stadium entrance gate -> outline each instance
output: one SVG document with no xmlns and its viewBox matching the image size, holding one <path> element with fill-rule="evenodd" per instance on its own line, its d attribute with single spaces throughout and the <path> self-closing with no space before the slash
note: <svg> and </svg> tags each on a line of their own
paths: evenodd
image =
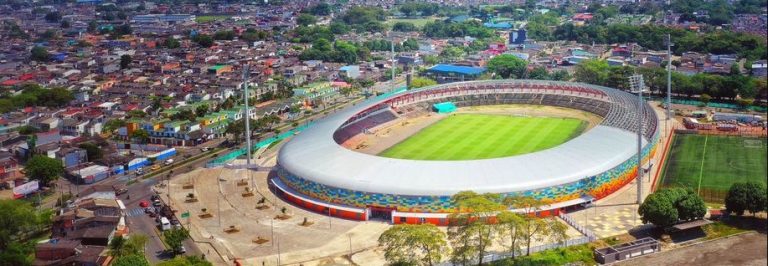
<svg viewBox="0 0 768 266">
<path fill-rule="evenodd" d="M 392 221 L 392 211 L 395 209 L 388 208 L 384 208 L 378 207 L 368 206 L 369 212 L 369 219 L 367 220 L 380 220 L 388 222 L 388 223 Z"/>
</svg>

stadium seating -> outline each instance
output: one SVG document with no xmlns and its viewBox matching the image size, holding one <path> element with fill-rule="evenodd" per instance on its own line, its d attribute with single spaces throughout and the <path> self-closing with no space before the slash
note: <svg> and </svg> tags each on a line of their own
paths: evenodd
<svg viewBox="0 0 768 266">
<path fill-rule="evenodd" d="M 643 135 L 649 139 L 653 138 L 658 123 L 655 112 L 647 105 L 642 106 L 642 111 L 638 111 L 638 104 L 636 96 L 619 90 L 585 84 L 579 84 L 551 81 L 478 81 L 473 82 L 459 82 L 425 90 L 417 90 L 390 98 L 359 113 L 348 120 L 334 135 L 334 139 L 340 144 L 364 132 L 373 132 L 382 125 L 397 119 L 398 115 L 410 118 L 419 116 L 430 111 L 433 104 L 450 101 L 459 107 L 506 104 L 524 104 L 557 106 L 588 111 L 604 118 L 601 124 L 637 132 L 638 115 L 643 118 Z"/>
</svg>

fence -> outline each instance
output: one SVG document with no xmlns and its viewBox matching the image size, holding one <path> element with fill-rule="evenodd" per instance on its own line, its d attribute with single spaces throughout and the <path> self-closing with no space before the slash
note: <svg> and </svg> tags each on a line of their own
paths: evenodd
<svg viewBox="0 0 768 266">
<path fill-rule="evenodd" d="M 535 246 L 530 248 L 530 252 L 531 254 L 548 250 L 552 249 L 561 248 L 577 245 L 586 244 L 592 241 L 589 237 L 583 236 L 576 238 L 568 239 L 561 243 L 553 243 Z M 483 262 L 485 263 L 523 256 L 527 253 L 527 249 L 523 248 L 514 252 L 490 252 L 483 257 Z M 451 266 L 456 265 L 451 262 L 447 261 L 448 262 L 443 262 L 437 265 L 444 266 Z M 478 263 L 476 259 L 469 262 L 469 265 L 474 265 Z"/>
<path fill-rule="evenodd" d="M 710 102 L 706 104 L 706 107 L 716 108 L 735 109 L 737 110 L 744 109 L 736 104 L 730 103 L 726 103 Z M 673 97 L 672 102 L 674 104 L 679 104 L 693 106 L 704 106 L 703 102 L 696 100 L 674 99 Z M 768 108 L 760 106 L 753 106 L 748 107 L 749 110 L 759 112 L 767 112 Z M 663 98 L 655 98 L 653 99 L 661 101 L 666 100 Z"/>
<path fill-rule="evenodd" d="M 313 124 L 313 121 L 308 123 L 304 124 L 280 134 L 261 141 L 257 143 L 252 146 L 252 150 L 257 150 L 261 148 L 266 147 L 275 142 L 283 140 L 292 136 L 295 134 L 304 130 Z M 223 165 L 230 161 L 234 160 L 238 157 L 246 154 L 247 150 L 245 147 L 240 149 L 236 150 L 219 157 L 206 164 L 206 167 L 215 167 Z"/>
<path fill-rule="evenodd" d="M 581 233 L 591 241 L 597 240 L 597 236 L 590 230 L 584 226 L 576 222 L 576 220 L 574 219 L 569 215 L 562 212 L 557 216 Z"/>
<path fill-rule="evenodd" d="M 561 243 L 552 243 L 530 247 L 530 253 L 534 253 L 558 248 L 562 248 L 577 245 L 586 244 L 591 242 L 597 240 L 596 235 L 589 229 L 577 223 L 575 219 L 572 218 L 568 215 L 561 212 L 558 216 L 560 218 L 585 236 L 568 239 Z M 526 247 L 512 252 L 490 252 L 483 257 L 483 262 L 491 262 L 526 255 L 527 251 Z M 455 264 L 449 262 L 444 262 L 438 265 L 445 266 L 451 266 Z M 477 264 L 478 260 L 474 260 L 469 264 Z"/>
</svg>

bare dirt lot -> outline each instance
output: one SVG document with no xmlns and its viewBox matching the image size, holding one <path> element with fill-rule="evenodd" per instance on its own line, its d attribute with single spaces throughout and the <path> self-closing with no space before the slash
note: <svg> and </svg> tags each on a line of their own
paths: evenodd
<svg viewBox="0 0 768 266">
<path fill-rule="evenodd" d="M 650 255 L 634 259 L 618 264 L 619 265 L 716 265 L 768 265 L 768 237 L 763 233 L 753 232 L 740 235 L 685 247 L 665 252 Z"/>
</svg>

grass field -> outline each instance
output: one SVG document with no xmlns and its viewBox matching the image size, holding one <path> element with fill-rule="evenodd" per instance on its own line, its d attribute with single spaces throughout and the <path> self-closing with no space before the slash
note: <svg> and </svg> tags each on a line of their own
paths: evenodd
<svg viewBox="0 0 768 266">
<path fill-rule="evenodd" d="M 196 16 L 195 21 L 198 23 L 206 23 L 216 21 L 220 21 L 225 20 L 230 17 L 229 16 L 225 16 L 219 15 L 220 16 L 213 15 L 209 15 L 211 16 Z"/>
<path fill-rule="evenodd" d="M 768 170 L 765 139 L 728 136 L 716 136 L 679 134 L 674 137 L 663 173 L 661 181 L 662 186 L 690 188 L 697 192 L 708 201 L 718 201 L 723 199 L 731 184 L 738 182 L 755 181 L 765 183 Z"/>
<path fill-rule="evenodd" d="M 533 152 L 554 147 L 565 142 L 578 135 L 585 129 L 587 123 L 577 119 L 567 118 L 533 117 L 517 117 L 502 115 L 464 114 L 456 114 L 445 118 L 426 128 L 379 154 L 384 157 L 423 160 L 460 160 L 481 159 L 503 157 Z"/>
<path fill-rule="evenodd" d="M 391 26 L 398 22 L 407 22 L 412 23 L 416 26 L 419 27 L 423 27 L 427 22 L 431 22 L 435 20 L 437 20 L 446 19 L 443 17 L 429 17 L 425 18 L 417 18 L 409 19 L 405 18 L 389 19 L 385 22 L 387 25 Z"/>
</svg>

